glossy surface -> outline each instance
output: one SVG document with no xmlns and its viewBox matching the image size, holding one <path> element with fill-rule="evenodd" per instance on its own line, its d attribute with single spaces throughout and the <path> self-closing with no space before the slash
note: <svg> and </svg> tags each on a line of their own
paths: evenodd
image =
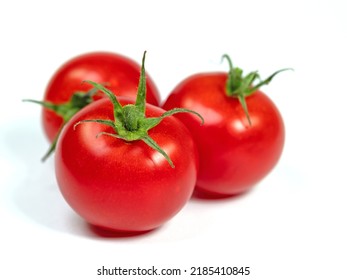
<svg viewBox="0 0 347 280">
<path fill-rule="evenodd" d="M 87 91 L 91 89 L 91 85 L 81 82 L 85 80 L 91 80 L 100 83 L 105 83 L 110 90 L 114 92 L 117 96 L 122 96 L 135 97 L 137 92 L 138 81 L 140 73 L 140 65 L 136 62 L 128 58 L 118 54 L 106 52 L 94 52 L 81 55 L 71 59 L 61 66 L 52 77 L 46 89 L 44 101 L 49 101 L 55 103 L 60 103 L 67 102 L 75 91 Z M 60 128 L 62 124 L 62 118 L 52 111 L 44 108 L 42 117 L 45 132 L 48 138 L 52 141 Z M 159 94 L 156 86 L 151 78 L 147 74 L 147 102 L 154 105 L 159 105 Z"/>
<path fill-rule="evenodd" d="M 192 76 L 181 82 L 172 92 L 163 106 L 166 110 L 176 107 L 181 107 L 195 110 L 205 118 L 205 125 L 199 126 L 197 117 L 185 114 L 175 116 L 183 121 L 192 133 L 194 137 L 199 151 L 200 165 L 197 182 L 197 189 L 213 194 L 224 195 L 233 195 L 247 191 L 268 174 L 277 163 L 283 150 L 285 134 L 283 120 L 274 103 L 259 90 L 246 99 L 252 125 L 249 125 L 245 114 L 238 100 L 234 98 L 227 97 L 224 90 L 227 77 L 227 73 L 207 73 Z"/>
<path fill-rule="evenodd" d="M 61 191 L 68 204 L 81 216 L 92 225 L 115 231 L 144 231 L 156 228 L 174 216 L 185 204 L 191 197 L 196 181 L 198 161 L 196 147 L 188 129 L 173 117 L 166 118 L 157 126 L 149 130 L 149 135 L 166 151 L 175 165 L 173 169 L 164 157 L 141 141 L 128 142 L 105 135 L 95 137 L 100 132 L 114 132 L 110 127 L 96 123 L 85 123 L 73 128 L 77 121 L 85 119 L 113 119 L 113 110 L 109 99 L 102 99 L 86 107 L 74 116 L 64 129 L 58 142 L 55 156 L 56 176 Z M 147 104 L 146 115 L 152 117 L 161 115 L 164 110 Z M 131 100 L 120 97 L 118 99 L 122 105 L 128 104 Z"/>
</svg>

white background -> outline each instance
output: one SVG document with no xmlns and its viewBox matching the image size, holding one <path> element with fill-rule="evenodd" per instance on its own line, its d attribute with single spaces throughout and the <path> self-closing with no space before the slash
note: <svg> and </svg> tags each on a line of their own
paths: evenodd
<svg viewBox="0 0 347 280">
<path fill-rule="evenodd" d="M 178 1 L 33 1 L 2 1 L 0 5 L 0 79 L 1 83 L 0 122 L 0 279 L 150 279 L 150 277 L 117 277 L 97 276 L 95 271 L 102 266 L 132 268 L 151 266 L 188 269 L 192 266 L 250 266 L 252 275 L 235 277 L 221 276 L 210 279 L 235 279 L 280 280 L 291 279 L 347 279 L 347 232 L 346 125 L 347 5 L 345 0 L 239 1 Z M 164 100 L 172 88 L 185 77 L 196 72 L 222 70 L 227 72 L 227 63 L 220 63 L 221 54 L 228 53 L 236 64 L 246 71 L 258 70 L 264 78 L 280 68 L 291 67 L 296 71 L 282 73 L 263 89 L 276 102 L 284 117 L 287 135 L 284 154 L 274 171 L 252 191 L 239 198 L 214 201 L 192 199 L 176 217 L 159 229 L 148 234 L 135 237 L 113 238 L 98 236 L 73 212 L 60 195 L 55 181 L 53 159 L 42 165 L 40 159 L 48 146 L 41 127 L 39 106 L 20 102 L 23 98 L 41 99 L 49 78 L 62 63 L 76 55 L 94 50 L 106 50 L 124 54 L 140 62 L 143 51 L 147 50 L 146 68 L 156 83 Z M 176 279 L 207 279 L 201 276 L 181 276 Z"/>
</svg>

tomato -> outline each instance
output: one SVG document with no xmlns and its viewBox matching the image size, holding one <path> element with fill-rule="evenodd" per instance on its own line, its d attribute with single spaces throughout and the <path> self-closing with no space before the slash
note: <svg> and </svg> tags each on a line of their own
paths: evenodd
<svg viewBox="0 0 347 280">
<path fill-rule="evenodd" d="M 166 118 L 160 124 L 149 131 L 149 135 L 167 152 L 175 166 L 173 169 L 161 154 L 147 145 L 142 141 L 127 142 L 107 135 L 96 137 L 100 132 L 112 132 L 112 128 L 96 123 L 87 123 L 77 126 L 74 130 L 74 124 L 81 120 L 98 118 L 105 119 L 112 119 L 113 111 L 111 102 L 107 99 L 102 99 L 87 106 L 75 115 L 65 126 L 59 138 L 55 154 L 55 166 L 57 182 L 64 197 L 70 206 L 89 223 L 98 227 L 114 231 L 146 231 L 159 226 L 174 216 L 184 206 L 191 196 L 196 182 L 198 159 L 196 148 L 193 140 L 186 127 L 173 117 Z M 149 104 L 146 107 L 146 116 L 151 117 L 157 117 L 165 111 Z M 118 99 L 122 105 L 132 102 L 124 97 Z"/>
<path fill-rule="evenodd" d="M 50 80 L 47 86 L 44 97 L 44 101 L 56 104 L 60 104 L 69 101 L 74 93 L 82 91 L 85 92 L 91 89 L 91 85 L 81 82 L 85 80 L 92 80 L 100 83 L 104 83 L 117 95 L 135 97 L 140 71 L 140 65 L 131 59 L 119 54 L 108 52 L 91 52 L 74 57 L 63 64 L 55 73 Z M 45 133 L 51 142 L 53 142 L 63 123 L 63 118 L 50 109 L 43 108 L 42 120 Z M 159 105 L 159 94 L 156 86 L 150 77 L 147 77 L 147 102 L 154 105 Z"/>
<path fill-rule="evenodd" d="M 185 126 L 171 115 L 189 111 L 182 109 L 177 109 L 165 111 L 158 107 L 146 103 L 146 82 L 144 66 L 145 52 L 143 58 L 140 79 L 137 92 L 136 101 L 123 97 L 116 97 L 111 91 L 100 84 L 90 81 L 86 81 L 107 95 L 108 99 L 102 99 L 87 106 L 74 115 L 64 127 L 58 141 L 55 156 L 55 168 L 58 185 L 65 199 L 74 210 L 89 223 L 99 228 L 113 231 L 134 232 L 147 231 L 158 227 L 171 218 L 184 206 L 191 196 L 195 186 L 198 167 L 198 157 L 196 147 L 191 134 Z"/>
<path fill-rule="evenodd" d="M 198 149 L 200 159 L 196 190 L 205 196 L 228 196 L 242 193 L 250 189 L 261 180 L 272 170 L 279 160 L 283 150 L 285 138 L 285 129 L 283 120 L 279 111 L 273 102 L 259 89 L 260 85 L 267 84 L 279 71 L 255 87 L 251 84 L 258 76 L 256 72 L 241 78 L 242 70 L 233 68 L 229 59 L 231 69 L 229 73 L 220 72 L 200 73 L 188 77 L 175 87 L 163 105 L 166 110 L 177 107 L 184 107 L 195 111 L 201 114 L 205 121 L 203 126 L 197 125 L 199 121 L 194 115 L 176 115 L 188 128 L 193 135 Z M 245 92 L 240 96 L 236 94 L 233 96 L 230 90 L 228 95 L 228 87 L 233 87 L 232 82 L 236 83 L 234 92 L 240 92 L 238 86 L 247 79 L 248 86 L 242 85 Z"/>
</svg>

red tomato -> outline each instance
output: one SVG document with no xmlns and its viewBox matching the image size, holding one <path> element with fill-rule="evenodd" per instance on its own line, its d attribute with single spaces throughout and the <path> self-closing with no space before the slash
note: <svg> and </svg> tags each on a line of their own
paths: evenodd
<svg viewBox="0 0 347 280">
<path fill-rule="evenodd" d="M 171 167 L 167 160 L 158 152 L 139 140 L 131 142 L 105 135 L 95 136 L 102 132 L 114 133 L 113 128 L 104 124 L 92 122 L 81 124 L 74 128 L 77 122 L 88 119 L 96 119 L 113 120 L 113 108 L 109 99 L 103 99 L 92 103 L 81 110 L 66 124 L 58 140 L 55 156 L 56 177 L 61 191 L 68 204 L 82 217 L 91 224 L 108 230 L 132 232 L 145 231 L 156 228 L 174 216 L 185 204 L 191 196 L 196 182 L 198 160 L 196 147 L 188 129 L 172 116 L 166 118 L 159 124 L 148 131 L 149 136 L 156 141 L 172 160 L 176 168 Z M 160 108 L 146 104 L 146 117 L 158 117 L 165 111 Z M 122 106 L 133 102 L 124 97 L 118 97 L 119 102 Z"/>
<path fill-rule="evenodd" d="M 69 60 L 58 69 L 49 82 L 45 92 L 44 101 L 59 104 L 69 101 L 72 95 L 78 91 L 88 91 L 93 86 L 81 82 L 85 80 L 92 80 L 99 83 L 106 83 L 108 87 L 118 96 L 124 96 L 135 97 L 137 92 L 138 81 L 140 73 L 140 65 L 134 61 L 124 56 L 118 54 L 105 52 L 93 52 L 78 56 Z M 43 108 L 43 127 L 48 138 L 52 143 L 63 123 L 63 118 L 47 108 Z M 154 105 L 159 105 L 159 94 L 154 82 L 147 76 L 147 102 Z"/>
<path fill-rule="evenodd" d="M 226 94 L 227 73 L 201 73 L 189 77 L 180 83 L 171 93 L 163 106 L 166 110 L 177 107 L 181 107 L 193 110 L 201 114 L 205 121 L 203 126 L 198 125 L 199 121 L 194 115 L 184 114 L 175 116 L 186 125 L 193 135 L 199 151 L 200 164 L 196 189 L 204 194 L 213 195 L 234 195 L 247 191 L 268 174 L 277 163 L 283 150 L 285 135 L 284 124 L 279 111 L 271 100 L 259 90 L 246 97 L 249 117 L 251 125 L 249 123 L 243 107 L 237 98 L 231 97 Z"/>
</svg>

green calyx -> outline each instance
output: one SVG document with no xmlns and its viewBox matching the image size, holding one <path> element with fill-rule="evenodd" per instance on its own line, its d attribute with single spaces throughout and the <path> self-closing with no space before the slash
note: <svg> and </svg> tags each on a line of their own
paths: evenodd
<svg viewBox="0 0 347 280">
<path fill-rule="evenodd" d="M 72 117 L 74 115 L 80 110 L 84 107 L 93 102 L 93 98 L 92 97 L 99 91 L 95 88 L 93 88 L 87 92 L 77 92 L 73 94 L 70 100 L 64 103 L 59 104 L 55 104 L 51 102 L 40 101 L 29 99 L 22 100 L 25 102 L 30 102 L 38 104 L 48 109 L 54 111 L 58 115 L 62 117 L 63 123 L 57 134 L 51 144 L 51 145 L 45 155 L 43 156 L 42 161 L 45 161 L 54 151 L 61 131 L 64 126 Z"/>
<path fill-rule="evenodd" d="M 279 70 L 275 72 L 267 78 L 265 80 L 261 80 L 259 75 L 257 71 L 251 72 L 243 77 L 243 70 L 237 67 L 234 67 L 230 58 L 227 54 L 222 56 L 222 59 L 226 59 L 229 65 L 229 69 L 228 76 L 225 89 L 227 96 L 231 97 L 238 98 L 239 101 L 247 117 L 249 125 L 251 125 L 251 120 L 249 115 L 246 101 L 246 97 L 251 95 L 258 90 L 261 86 L 269 84 L 271 81 L 278 73 L 289 70 L 293 70 L 291 68 L 287 68 Z M 254 82 L 258 80 L 258 84 Z"/>
<path fill-rule="evenodd" d="M 144 67 L 146 52 L 144 52 L 142 62 L 141 72 L 139 82 L 136 100 L 135 104 L 130 104 L 123 106 L 119 103 L 115 95 L 109 90 L 102 85 L 91 81 L 85 81 L 104 93 L 106 94 L 113 104 L 113 110 L 114 120 L 105 120 L 101 119 L 83 120 L 75 124 L 75 127 L 83 123 L 90 122 L 94 122 L 106 125 L 113 128 L 115 133 L 100 132 L 97 136 L 105 135 L 117 138 L 129 142 L 141 140 L 143 141 L 149 146 L 163 155 L 173 169 L 174 167 L 173 162 L 164 150 L 148 135 L 148 131 L 159 124 L 166 117 L 179 113 L 192 113 L 196 115 L 203 121 L 202 116 L 196 112 L 191 110 L 180 108 L 176 108 L 168 111 L 157 117 L 148 118 L 145 116 L 146 100 L 146 84 L 145 67 Z"/>
</svg>

